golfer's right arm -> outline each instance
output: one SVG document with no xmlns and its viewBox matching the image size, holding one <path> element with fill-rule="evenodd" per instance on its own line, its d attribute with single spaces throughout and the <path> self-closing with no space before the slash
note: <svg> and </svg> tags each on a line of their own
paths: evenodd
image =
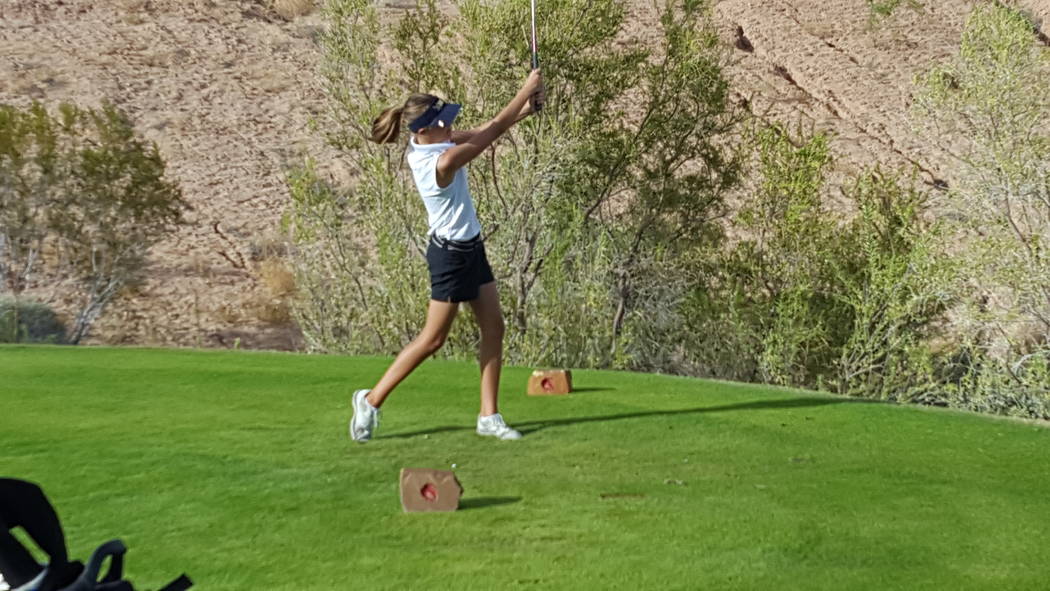
<svg viewBox="0 0 1050 591">
<path fill-rule="evenodd" d="M 533 94 L 539 92 L 542 87 L 542 77 L 538 69 L 532 71 L 525 83 L 515 96 L 498 115 L 482 127 L 465 142 L 457 145 L 444 152 L 438 161 L 437 170 L 439 185 L 443 179 L 450 180 L 457 170 L 463 167 L 480 154 L 519 120 L 520 116 Z"/>
</svg>

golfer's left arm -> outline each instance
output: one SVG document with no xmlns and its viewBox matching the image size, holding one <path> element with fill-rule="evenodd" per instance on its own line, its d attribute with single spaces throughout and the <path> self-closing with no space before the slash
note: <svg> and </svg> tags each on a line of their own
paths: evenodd
<svg viewBox="0 0 1050 591">
<path fill-rule="evenodd" d="M 460 144 L 468 142 L 489 125 L 487 122 L 485 125 L 469 130 L 452 130 L 452 141 L 456 144 Z M 542 90 L 538 97 L 534 97 L 534 99 L 527 102 L 522 108 L 512 124 L 516 124 L 536 112 L 535 105 L 538 102 L 541 106 L 544 98 Z"/>
</svg>

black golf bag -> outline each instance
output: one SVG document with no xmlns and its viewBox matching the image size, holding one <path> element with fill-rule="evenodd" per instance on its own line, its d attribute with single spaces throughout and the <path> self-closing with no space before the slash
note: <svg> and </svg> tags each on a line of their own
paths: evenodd
<svg viewBox="0 0 1050 591">
<path fill-rule="evenodd" d="M 0 574 L 7 585 L 13 590 L 38 591 L 135 591 L 131 583 L 123 579 L 123 560 L 128 548 L 119 540 L 112 540 L 101 545 L 93 552 L 86 565 L 79 561 L 69 561 L 63 532 L 56 513 L 41 489 L 35 484 L 18 479 L 0 478 Z M 48 557 L 50 561 L 45 565 L 38 564 L 29 551 L 10 531 L 20 526 Z M 159 591 L 184 591 L 192 586 L 192 581 L 184 574 Z M 109 566 L 105 574 L 100 573 L 108 558 Z"/>
</svg>

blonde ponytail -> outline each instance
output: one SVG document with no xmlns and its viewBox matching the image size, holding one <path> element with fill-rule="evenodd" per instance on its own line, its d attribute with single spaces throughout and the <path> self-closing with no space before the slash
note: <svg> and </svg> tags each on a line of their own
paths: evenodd
<svg viewBox="0 0 1050 591">
<path fill-rule="evenodd" d="M 429 94 L 417 93 L 410 95 L 403 106 L 385 109 L 373 122 L 371 138 L 374 142 L 382 144 L 396 141 L 400 134 L 402 119 L 410 123 L 422 115 L 439 97 Z"/>
<path fill-rule="evenodd" d="M 398 138 L 401 126 L 401 120 L 404 107 L 393 107 L 384 110 L 379 117 L 373 121 L 371 139 L 375 142 L 380 144 L 394 142 Z"/>
</svg>

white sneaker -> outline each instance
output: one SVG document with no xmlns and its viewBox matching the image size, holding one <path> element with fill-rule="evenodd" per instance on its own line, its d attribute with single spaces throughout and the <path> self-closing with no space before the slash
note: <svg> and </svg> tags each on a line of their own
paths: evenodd
<svg viewBox="0 0 1050 591">
<path fill-rule="evenodd" d="M 522 433 L 509 427 L 504 421 L 501 414 L 497 413 L 492 415 L 482 417 L 478 417 L 476 432 L 480 435 L 487 436 L 493 436 L 503 440 L 514 440 L 522 438 Z"/>
<path fill-rule="evenodd" d="M 352 400 L 353 414 L 349 424 L 349 433 L 352 440 L 363 443 L 368 441 L 372 438 L 373 432 L 377 427 L 379 423 L 379 418 L 380 410 L 374 407 L 367 401 L 366 397 L 370 390 L 358 390 L 354 392 Z"/>
</svg>

